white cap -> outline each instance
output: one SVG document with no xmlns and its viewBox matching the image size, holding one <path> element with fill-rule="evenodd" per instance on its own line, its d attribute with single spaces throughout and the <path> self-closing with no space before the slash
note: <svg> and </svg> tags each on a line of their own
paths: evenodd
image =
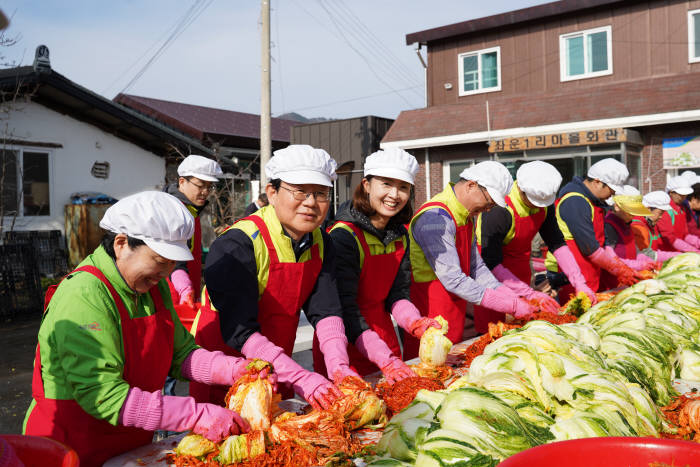
<svg viewBox="0 0 700 467">
<path fill-rule="evenodd" d="M 308 145 L 292 145 L 276 151 L 265 167 L 266 176 L 271 180 L 279 179 L 291 184 L 313 184 L 331 187 L 337 178 L 335 171 L 337 164 L 325 150 L 314 148 Z"/>
<path fill-rule="evenodd" d="M 167 259 L 177 261 L 191 261 L 193 257 L 187 244 L 188 239 L 192 237 L 194 230 L 194 219 L 183 203 L 173 196 L 163 192 L 151 191 L 145 191 L 124 198 L 108 208 L 99 224 L 101 228 L 118 234 L 122 233 L 145 242 L 145 244 L 158 254 Z"/>
<path fill-rule="evenodd" d="M 505 207 L 505 201 L 504 197 L 510 192 L 513 184 L 513 179 L 507 168 L 501 163 L 494 161 L 484 161 L 463 170 L 460 174 L 460 178 L 467 180 L 474 181 L 485 188 L 495 203 L 502 207 Z"/>
<path fill-rule="evenodd" d="M 685 170 L 679 175 L 681 176 L 688 179 L 691 183 L 695 183 L 696 177 L 697 179 L 697 175 L 694 171 L 690 170 Z"/>
<path fill-rule="evenodd" d="M 691 187 L 691 182 L 688 178 L 681 176 L 675 176 L 670 179 L 667 183 L 666 188 L 666 192 L 675 192 L 681 195 L 687 195 L 693 192 L 693 190 Z"/>
<path fill-rule="evenodd" d="M 643 196 L 642 200 L 642 204 L 648 208 L 657 208 L 662 210 L 667 211 L 672 209 L 670 205 L 671 199 L 667 193 L 663 191 L 654 191 L 650 192 Z"/>
<path fill-rule="evenodd" d="M 613 158 L 607 158 L 597 162 L 590 167 L 587 173 L 588 177 L 602 182 L 609 186 L 615 193 L 622 191 L 624 182 L 626 181 L 629 176 L 629 171 L 625 165 Z"/>
<path fill-rule="evenodd" d="M 541 161 L 534 161 L 526 163 L 519 167 L 516 174 L 516 179 L 519 187 L 526 195 L 529 201 L 534 205 L 538 207 L 546 207 L 551 205 L 555 200 L 562 181 L 562 176 L 554 166 L 548 163 Z"/>
<path fill-rule="evenodd" d="M 206 157 L 198 155 L 188 155 L 177 168 L 178 175 L 182 177 L 193 176 L 204 181 L 217 182 L 219 177 L 223 176 L 222 169 L 216 161 Z"/>
<path fill-rule="evenodd" d="M 379 176 L 401 180 L 409 183 L 413 185 L 415 176 L 418 170 L 418 163 L 414 156 L 407 152 L 399 148 L 387 148 L 389 149 L 376 151 L 367 157 L 364 164 L 364 176 L 367 177 L 368 175 Z"/>
<path fill-rule="evenodd" d="M 630 185 L 624 185 L 621 191 L 615 193 L 616 196 L 622 195 L 625 196 L 637 196 L 641 194 L 638 189 Z M 605 200 L 608 205 L 612 206 L 615 204 L 614 197 L 610 197 Z"/>
</svg>

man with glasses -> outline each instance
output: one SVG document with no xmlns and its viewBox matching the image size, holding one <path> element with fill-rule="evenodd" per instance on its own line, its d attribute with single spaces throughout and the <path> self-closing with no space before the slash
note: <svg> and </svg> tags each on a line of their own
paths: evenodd
<svg viewBox="0 0 700 467">
<path fill-rule="evenodd" d="M 467 302 L 484 306 L 502 313 L 514 314 L 517 318 L 527 316 L 533 311 L 533 307 L 496 279 L 485 264 L 478 252 L 474 236 L 474 219 L 477 214 L 487 211 L 496 206 L 505 206 L 504 196 L 509 192 L 513 184 L 513 179 L 506 167 L 496 161 L 485 161 L 464 170 L 456 184 L 449 183 L 442 192 L 432 198 L 420 208 L 411 220 L 409 229 L 410 243 L 409 250 L 412 276 L 411 299 L 422 315 L 434 318 L 441 314 L 448 322 L 448 338 L 454 343 L 460 342 L 463 336 Z M 404 333 L 404 359 L 414 358 L 418 354 L 419 340 Z"/>
<path fill-rule="evenodd" d="M 607 158 L 597 162 L 590 167 L 585 178 L 575 177 L 559 191 L 559 197 L 555 202 L 555 212 L 558 225 L 589 288 L 595 292 L 599 292 L 600 284 L 601 270 L 605 270 L 614 276 L 620 285 L 630 285 L 637 281 L 638 274 L 621 260 L 610 246 L 605 246 L 605 238 L 604 219 L 607 206 L 605 201 L 617 192 L 622 192 L 624 183 L 629 176 L 628 170 L 624 164 L 612 158 Z M 558 274 L 561 270 L 553 254 L 549 251 L 546 262 L 550 283 L 557 284 Z M 561 302 L 566 301 L 575 291 L 571 285 L 567 284 L 560 288 L 559 297 Z"/>
<path fill-rule="evenodd" d="M 234 224 L 214 241 L 208 254 L 204 272 L 206 289 L 196 331 L 196 342 L 209 350 L 219 350 L 230 355 L 244 355 L 249 358 L 259 358 L 272 363 L 278 375 L 283 397 L 291 397 L 293 389 L 316 408 L 328 408 L 341 393 L 336 386 L 320 374 L 305 370 L 291 358 L 301 309 L 315 329 L 329 376 L 337 383 L 347 376 L 358 376 L 350 368 L 341 305 L 337 289 L 334 266 L 335 251 L 329 236 L 319 228 L 329 208 L 336 163 L 325 151 L 306 145 L 292 145 L 275 152 L 265 168 L 269 181 L 265 190 L 270 204 Z M 190 385 L 190 393 L 199 400 L 222 400 L 227 388 L 198 387 Z"/>
<path fill-rule="evenodd" d="M 202 273 L 202 236 L 199 214 L 208 206 L 208 198 L 214 189 L 214 185 L 222 174 L 221 168 L 216 161 L 199 155 L 188 155 L 178 167 L 179 182 L 168 185 L 164 191 L 176 197 L 184 204 L 195 219 L 195 227 L 194 234 L 188 243 L 194 259 L 187 262 L 178 262 L 170 278 L 171 292 L 174 303 L 194 305 L 195 301 L 199 298 Z"/>
</svg>

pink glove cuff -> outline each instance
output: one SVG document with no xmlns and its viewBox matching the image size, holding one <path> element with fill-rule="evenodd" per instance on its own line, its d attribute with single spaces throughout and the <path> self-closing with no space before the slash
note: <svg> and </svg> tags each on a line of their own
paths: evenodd
<svg viewBox="0 0 700 467">
<path fill-rule="evenodd" d="M 692 252 L 697 251 L 694 247 L 685 241 L 679 238 L 676 238 L 673 243 L 672 245 L 677 251 L 684 252 Z"/>
<path fill-rule="evenodd" d="M 585 278 L 580 271 L 579 266 L 574 257 L 573 254 L 567 245 L 565 245 L 552 252 L 561 270 L 567 277 L 572 285 L 578 290 L 586 284 Z"/>
<path fill-rule="evenodd" d="M 131 387 L 121 409 L 118 420 L 121 425 L 125 426 L 136 427 L 151 431 L 161 428 L 161 420 L 163 412 L 163 396 L 160 391 L 150 392 L 144 391 L 136 387 Z"/>
<path fill-rule="evenodd" d="M 502 283 L 518 295 L 521 296 L 529 297 L 533 291 L 529 286 L 529 285 L 519 279 L 507 268 L 501 264 L 498 264 L 492 271 L 493 275 Z"/>
<path fill-rule="evenodd" d="M 187 271 L 182 269 L 177 269 L 179 270 L 174 270 L 170 277 L 170 279 L 175 289 L 181 296 L 185 294 L 187 287 L 192 291 L 193 289 L 191 280 Z"/>
<path fill-rule="evenodd" d="M 356 340 L 355 345 L 362 355 L 377 365 L 380 369 L 391 363 L 392 359 L 395 358 L 388 346 L 374 330 L 366 330 Z"/>
<path fill-rule="evenodd" d="M 332 379 L 336 373 L 344 367 L 349 367 L 349 358 L 347 352 L 347 346 L 348 342 L 344 330 L 344 326 L 341 318 L 336 316 L 331 316 L 323 319 L 318 322 L 315 330 L 318 338 L 320 349 L 323 355 L 329 377 Z"/>
<path fill-rule="evenodd" d="M 588 259 L 599 267 L 603 267 L 605 269 L 603 265 L 610 261 L 609 252 L 605 249 L 599 248 L 587 257 Z"/>
<path fill-rule="evenodd" d="M 402 299 L 397 301 L 392 305 L 391 314 L 401 328 L 405 330 L 409 329 L 411 324 L 422 317 L 419 311 L 412 302 L 406 299 Z"/>
<path fill-rule="evenodd" d="M 228 356 L 219 351 L 212 352 L 199 348 L 190 353 L 183 363 L 182 368 L 182 372 L 183 376 L 190 380 L 206 384 L 231 385 L 233 381 L 234 368 L 238 365 L 246 365 L 246 359 Z"/>
<path fill-rule="evenodd" d="M 659 261 L 663 262 L 667 260 L 680 254 L 682 253 L 679 251 L 675 252 L 665 251 L 655 251 L 657 261 Z"/>
<path fill-rule="evenodd" d="M 684 239 L 684 241 L 696 248 L 700 248 L 700 238 L 692 234 L 687 234 Z"/>
<path fill-rule="evenodd" d="M 281 347 L 275 345 L 264 336 L 258 332 L 255 332 L 247 339 L 240 352 L 248 358 L 258 358 L 274 364 L 274 361 L 279 355 L 285 353 Z"/>
<path fill-rule="evenodd" d="M 503 313 L 514 313 L 515 309 L 515 301 L 519 299 L 508 287 L 502 285 L 495 289 L 486 288 L 480 305 L 495 311 Z"/>
</svg>

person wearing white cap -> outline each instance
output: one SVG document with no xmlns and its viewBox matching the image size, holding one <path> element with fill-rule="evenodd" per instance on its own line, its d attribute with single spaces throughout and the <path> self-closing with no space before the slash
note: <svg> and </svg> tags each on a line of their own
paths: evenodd
<svg viewBox="0 0 700 467">
<path fill-rule="evenodd" d="M 590 167 L 585 178 L 575 177 L 560 190 L 555 206 L 558 225 L 590 289 L 599 292 L 601 270 L 605 270 L 614 275 L 620 284 L 632 284 L 638 280 L 639 274 L 624 263 L 611 248 L 605 246 L 604 220 L 606 205 L 605 201 L 617 192 L 622 192 L 624 183 L 630 174 L 624 164 L 612 158 L 608 158 L 597 162 Z M 548 253 L 546 264 L 548 271 L 555 273 L 561 269 L 553 255 Z M 572 287 L 565 286 L 560 289 L 560 300 L 567 300 L 573 291 Z"/>
<path fill-rule="evenodd" d="M 192 260 L 185 262 L 178 262 L 169 279 L 172 286 L 171 290 L 174 301 L 180 304 L 186 303 L 192 306 L 199 298 L 200 294 L 202 271 L 202 236 L 199 214 L 208 206 L 208 198 L 212 191 L 214 185 L 223 174 L 220 166 L 215 160 L 198 155 L 189 155 L 178 166 L 178 181 L 165 187 L 164 191 L 178 198 L 195 218 L 195 228 L 193 237 L 188 242 L 193 256 Z"/>
<path fill-rule="evenodd" d="M 336 272 L 346 334 L 350 343 L 348 350 L 351 365 L 363 376 L 381 370 L 389 384 L 416 374 L 401 360 L 401 349 L 392 321 L 392 315 L 403 330 L 419 337 L 430 326 L 441 327 L 435 320 L 422 317 L 410 300 L 410 267 L 408 251 L 408 236 L 405 226 L 413 215 L 411 201 L 415 175 L 419 166 L 414 156 L 399 148 L 391 148 L 372 153 L 365 159 L 363 180 L 356 187 L 350 206 L 339 213 L 329 232 L 336 250 Z M 314 369 L 324 375 L 325 369 L 317 338 L 313 344 Z"/>
<path fill-rule="evenodd" d="M 291 358 L 301 309 L 314 327 L 329 375 L 337 382 L 348 376 L 358 376 L 349 366 L 347 344 L 334 268 L 335 252 L 329 236 L 319 228 L 326 216 L 331 198 L 330 190 L 336 177 L 336 164 L 326 151 L 306 145 L 292 145 L 276 151 L 264 169 L 269 180 L 265 190 L 270 204 L 236 223 L 216 239 L 210 248 L 204 271 L 206 287 L 195 339 L 203 347 L 262 359 L 272 363 L 283 386 L 282 396 L 292 397 L 292 388 L 316 408 L 328 408 L 342 394 L 336 386 L 320 374 L 305 370 Z M 216 392 L 200 393 L 196 397 L 219 398 L 227 391 L 224 387 L 217 397 Z"/>
<path fill-rule="evenodd" d="M 553 204 L 562 180 L 561 175 L 553 165 L 542 161 L 532 161 L 519 166 L 516 175 L 516 181 L 505 199 L 506 207 L 495 207 L 489 211 L 479 214 L 476 230 L 477 240 L 483 260 L 497 279 L 524 298 L 537 301 L 541 309 L 557 314 L 559 310 L 559 304 L 549 296 L 530 287 L 531 279 L 530 253 L 533 238 L 539 232 L 549 251 L 552 251 L 565 271 L 570 283 L 574 284 L 577 291 L 584 291 L 595 304 L 595 294 L 587 285 L 557 225 Z M 503 318 L 502 314 L 477 305 L 474 309 L 474 324 L 476 331 L 482 334 L 488 331 L 488 323 L 497 321 Z"/>
<path fill-rule="evenodd" d="M 199 348 L 176 316 L 165 279 L 178 261 L 186 261 L 192 258 L 187 242 L 194 230 L 193 218 L 181 202 L 170 195 L 160 192 L 142 192 L 122 199 L 107 210 L 99 225 L 106 231 L 101 245 L 55 288 L 47 292 L 47 305 L 39 332 L 32 391 L 33 397 L 24 425 L 24 434 L 51 437 L 72 447 L 79 454 L 81 466 L 100 466 L 109 458 L 151 442 L 154 430 L 193 431 L 217 442 L 230 435 L 247 431 L 250 427 L 238 414 L 222 406 L 195 403 L 192 397 L 163 396 L 162 389 L 167 375 L 210 384 L 231 385 L 248 371 L 249 360 L 227 356 Z M 270 371 L 268 366 L 259 374 L 263 377 Z"/>
<path fill-rule="evenodd" d="M 688 251 L 700 252 L 700 238 L 688 232 L 687 217 L 691 216 L 683 205 L 687 195 L 693 193 L 689 179 L 682 176 L 675 176 L 668 181 L 666 187 L 666 191 L 670 197 L 670 203 L 671 209 L 664 212 L 656 225 L 659 233 L 662 239 L 661 249 L 667 251 L 673 251 L 690 252 Z"/>
<path fill-rule="evenodd" d="M 630 226 L 637 249 L 654 260 L 662 262 L 681 253 L 661 250 L 663 240 L 658 232 L 656 224 L 664 212 L 671 209 L 670 202 L 670 197 L 665 191 L 655 191 L 645 194 L 641 199 L 641 204 L 649 210 L 649 214 L 644 216 L 633 216 Z"/>
<path fill-rule="evenodd" d="M 655 269 L 660 269 L 661 265 L 656 263 L 658 254 L 650 248 L 638 249 L 634 235 L 631 224 L 635 217 L 643 220 L 647 216 L 651 216 L 652 212 L 643 204 L 643 198 L 638 189 L 629 185 L 625 185 L 622 190 L 611 198 L 613 202 L 612 207 L 605 216 L 605 245 L 610 247 L 623 262 L 636 271 Z M 601 278 L 601 288 L 606 290 L 615 288 L 617 284 L 616 278 L 603 270 Z"/>
<path fill-rule="evenodd" d="M 412 218 L 409 229 L 409 247 L 412 277 L 411 299 L 423 316 L 431 318 L 442 315 L 449 324 L 446 336 L 454 343 L 461 341 L 463 336 L 467 302 L 484 306 L 503 313 L 510 313 L 520 317 L 530 315 L 535 309 L 494 277 L 479 255 L 474 236 L 474 218 L 479 212 L 487 211 L 495 206 L 505 206 L 505 196 L 511 189 L 513 180 L 507 168 L 496 161 L 484 161 L 464 170 L 456 184 L 449 183 L 444 190 L 424 204 Z M 419 340 L 414 336 L 404 333 L 404 358 L 409 359 L 418 355 Z"/>
</svg>

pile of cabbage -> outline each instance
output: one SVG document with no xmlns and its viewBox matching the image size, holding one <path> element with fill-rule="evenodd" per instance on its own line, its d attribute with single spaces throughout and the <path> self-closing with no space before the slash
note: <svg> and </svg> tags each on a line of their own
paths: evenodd
<svg viewBox="0 0 700 467">
<path fill-rule="evenodd" d="M 483 354 L 473 360 L 468 373 L 441 392 L 421 391 L 413 402 L 389 422 L 377 447 L 378 456 L 368 465 L 398 465 L 435 466 L 458 464 L 462 466 L 495 466 L 503 459 L 523 450 L 547 442 L 598 436 L 658 436 L 661 431 L 673 432 L 658 408 L 668 403 L 675 392 L 670 384 L 673 376 L 700 382 L 700 357 L 698 335 L 700 327 L 700 255 L 691 252 L 669 260 L 656 279 L 641 282 L 621 292 L 611 300 L 594 306 L 575 323 L 555 325 L 542 321 L 532 321 L 521 328 L 512 330 L 486 347 Z"/>
</svg>

